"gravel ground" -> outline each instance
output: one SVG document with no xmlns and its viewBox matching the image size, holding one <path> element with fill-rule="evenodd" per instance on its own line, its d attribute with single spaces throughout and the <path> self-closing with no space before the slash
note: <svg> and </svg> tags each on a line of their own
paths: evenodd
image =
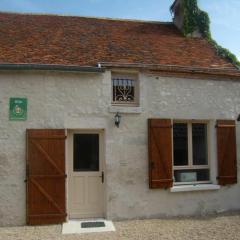
<svg viewBox="0 0 240 240">
<path fill-rule="evenodd" d="M 230 216 L 222 216 L 207 218 L 193 219 L 189 219 L 141 220 L 115 222 L 114 224 L 117 230 L 116 232 L 104 233 L 96 233 L 76 235 L 77 234 L 67 235 L 61 235 L 61 225 L 37 227 L 31 227 L 27 226 L 21 227 L 8 227 L 0 228 L 0 239 L 3 240 L 54 240 L 58 239 L 61 240 L 141 240 L 216 240 L 240 240 L 240 215 L 234 215 Z"/>
</svg>

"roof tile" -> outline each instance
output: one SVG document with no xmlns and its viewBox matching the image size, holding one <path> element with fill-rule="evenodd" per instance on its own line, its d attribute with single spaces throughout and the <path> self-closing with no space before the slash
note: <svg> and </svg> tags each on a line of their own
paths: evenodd
<svg viewBox="0 0 240 240">
<path fill-rule="evenodd" d="M 205 39 L 197 38 L 185 38 L 172 23 L 147 22 L 123 20 L 117 20 L 67 16 L 0 13 L 0 63 L 21 63 L 56 64 L 92 66 L 96 66 L 98 62 L 133 63 L 170 65 L 215 68 L 223 68 L 236 69 L 231 63 L 217 55 L 215 49 Z"/>
</svg>

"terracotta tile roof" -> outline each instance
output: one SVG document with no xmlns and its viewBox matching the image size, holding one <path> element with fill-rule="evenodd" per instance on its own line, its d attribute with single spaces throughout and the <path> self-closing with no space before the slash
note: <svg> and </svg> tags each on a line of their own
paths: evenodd
<svg viewBox="0 0 240 240">
<path fill-rule="evenodd" d="M 6 13 L 0 13 L 0 63 L 25 63 L 74 65 L 91 66 L 95 66 L 100 62 L 111 62 L 119 64 L 150 64 L 173 65 L 188 67 L 219 68 L 236 69 L 232 64 L 218 56 L 215 50 L 206 40 L 202 39 L 184 38 L 173 24 L 169 23 L 147 22 L 123 20 L 117 20 L 66 16 L 20 14 Z"/>
</svg>

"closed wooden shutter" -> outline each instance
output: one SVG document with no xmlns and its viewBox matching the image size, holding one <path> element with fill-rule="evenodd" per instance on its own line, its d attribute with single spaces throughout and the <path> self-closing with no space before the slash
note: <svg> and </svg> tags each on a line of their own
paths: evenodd
<svg viewBox="0 0 240 240">
<path fill-rule="evenodd" d="M 149 133 L 149 188 L 168 188 L 172 187 L 173 183 L 172 160 L 172 124 L 170 119 L 149 119 L 148 125 Z"/>
<path fill-rule="evenodd" d="M 66 179 L 65 170 L 65 129 L 47 129 L 31 130 L 27 130 L 27 205 L 27 224 L 33 225 L 42 224 L 55 224 L 64 222 L 66 218 L 65 195 L 65 177 Z"/>
<path fill-rule="evenodd" d="M 236 143 L 236 130 L 235 121 L 233 120 L 217 120 L 217 144 L 218 166 L 218 181 L 220 185 L 224 185 L 237 183 L 237 164 Z"/>
</svg>

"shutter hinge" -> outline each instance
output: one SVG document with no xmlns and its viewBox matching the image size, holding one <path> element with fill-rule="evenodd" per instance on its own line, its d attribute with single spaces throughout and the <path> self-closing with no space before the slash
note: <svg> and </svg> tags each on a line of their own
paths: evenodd
<svg viewBox="0 0 240 240">
<path fill-rule="evenodd" d="M 65 129 L 65 139 L 67 139 L 67 133 L 68 135 L 67 129 Z"/>
<path fill-rule="evenodd" d="M 29 175 L 29 165 L 27 163 L 26 168 L 26 180 L 25 178 L 24 182 L 27 183 Z"/>
<path fill-rule="evenodd" d="M 29 165 L 27 163 L 26 168 L 26 175 L 28 178 L 29 174 Z"/>
<path fill-rule="evenodd" d="M 154 167 L 154 162 L 151 162 L 151 169 L 155 168 Z"/>
</svg>

